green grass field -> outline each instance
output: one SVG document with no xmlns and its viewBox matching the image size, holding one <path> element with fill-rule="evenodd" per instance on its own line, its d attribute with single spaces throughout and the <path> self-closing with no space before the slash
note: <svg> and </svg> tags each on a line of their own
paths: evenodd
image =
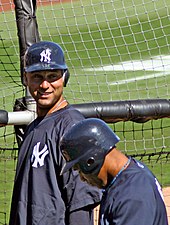
<svg viewBox="0 0 170 225">
<path fill-rule="evenodd" d="M 71 74 L 69 85 L 65 88 L 64 93 L 67 99 L 72 103 L 77 103 L 99 101 L 124 100 L 158 98 L 164 98 L 169 99 L 170 85 L 170 72 L 166 66 L 163 72 L 159 67 L 152 70 L 147 69 L 127 70 L 120 69 L 120 65 L 126 66 L 126 62 L 132 62 L 132 66 L 136 66 L 135 62 L 138 61 L 146 62 L 150 59 L 169 55 L 170 34 L 169 33 L 170 27 L 168 11 L 170 7 L 167 0 L 161 1 L 142 1 L 138 0 L 116 1 L 103 1 L 103 4 L 98 4 L 98 0 L 93 1 L 93 6 L 90 0 L 83 0 L 72 3 L 54 4 L 52 11 L 50 6 L 38 7 L 37 13 L 37 17 L 40 33 L 43 40 L 52 40 L 57 42 L 64 48 L 67 63 Z M 13 12 L 0 13 L 0 95 L 1 93 L 0 105 L 1 109 L 12 111 L 15 99 L 23 96 L 23 88 L 20 81 L 19 68 L 18 45 L 17 33 L 15 21 L 15 17 Z M 156 153 L 161 151 L 168 152 L 170 145 L 169 137 L 170 123 L 170 119 L 162 119 L 164 120 L 151 121 L 144 124 L 140 124 L 129 122 L 112 124 L 111 126 L 121 138 L 119 148 L 127 154 L 131 154 Z M 10 149 L 15 148 L 16 144 L 14 140 L 13 127 L 4 127 L 0 129 L 0 189 L 0 224 L 5 224 L 8 220 L 11 195 L 16 162 L 15 158 L 16 152 L 12 152 Z M 156 155 L 150 158 L 142 158 L 156 175 L 164 187 L 170 185 L 170 160 L 168 154 L 160 156 Z M 105 66 L 115 65 L 115 69 L 106 70 Z M 102 65 L 104 69 L 100 69 Z M 5 151 L 2 149 L 9 149 Z"/>
</svg>

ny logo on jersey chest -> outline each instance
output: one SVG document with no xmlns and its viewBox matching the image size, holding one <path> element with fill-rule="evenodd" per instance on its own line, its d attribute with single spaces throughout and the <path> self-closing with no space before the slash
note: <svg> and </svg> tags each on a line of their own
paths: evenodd
<svg viewBox="0 0 170 225">
<path fill-rule="evenodd" d="M 39 142 L 34 146 L 31 158 L 32 167 L 37 168 L 43 166 L 44 164 L 45 157 L 49 154 L 49 151 L 46 144 L 44 146 L 41 150 L 40 147 L 40 142 Z"/>
</svg>

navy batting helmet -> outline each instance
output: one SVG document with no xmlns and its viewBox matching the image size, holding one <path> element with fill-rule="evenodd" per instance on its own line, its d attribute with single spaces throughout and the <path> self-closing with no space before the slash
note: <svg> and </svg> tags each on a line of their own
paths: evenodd
<svg viewBox="0 0 170 225">
<path fill-rule="evenodd" d="M 64 81 L 64 85 L 65 87 L 67 83 L 70 75 L 66 64 L 64 54 L 62 48 L 57 44 L 53 42 L 45 41 L 42 41 L 35 43 L 29 47 L 27 51 L 26 51 L 24 63 L 25 63 L 24 67 L 24 71 L 27 72 L 31 72 L 47 70 L 54 70 L 59 69 L 63 70 Z"/>
<path fill-rule="evenodd" d="M 79 169 L 86 174 L 92 173 L 90 174 L 98 174 L 103 164 L 106 155 L 115 145 L 120 139 L 115 134 L 107 125 L 103 120 L 97 119 L 92 118 L 90 119 L 86 119 L 74 125 L 61 139 L 60 144 L 60 148 L 66 160 L 67 161 L 62 170 L 61 174 L 65 173 L 68 170 L 73 166 L 78 165 Z"/>
</svg>

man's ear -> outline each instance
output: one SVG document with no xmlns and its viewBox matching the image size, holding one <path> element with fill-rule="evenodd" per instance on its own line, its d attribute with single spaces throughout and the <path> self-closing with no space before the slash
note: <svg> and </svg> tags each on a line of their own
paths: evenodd
<svg viewBox="0 0 170 225">
<path fill-rule="evenodd" d="M 26 87 L 27 85 L 27 81 L 26 72 L 24 72 L 23 75 L 23 83 Z"/>
</svg>

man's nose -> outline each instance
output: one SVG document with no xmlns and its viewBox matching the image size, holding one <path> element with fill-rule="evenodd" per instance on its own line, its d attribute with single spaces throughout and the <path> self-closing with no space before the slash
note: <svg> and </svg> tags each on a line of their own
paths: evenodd
<svg viewBox="0 0 170 225">
<path fill-rule="evenodd" d="M 40 87 L 45 89 L 45 88 L 49 87 L 49 82 L 45 79 L 41 82 Z"/>
</svg>

